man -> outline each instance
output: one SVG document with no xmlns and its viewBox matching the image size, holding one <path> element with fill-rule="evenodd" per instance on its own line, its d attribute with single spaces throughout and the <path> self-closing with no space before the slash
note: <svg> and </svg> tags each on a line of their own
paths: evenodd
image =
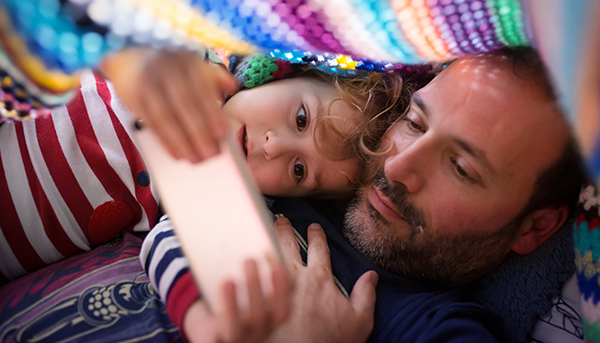
<svg viewBox="0 0 600 343">
<path fill-rule="evenodd" d="M 486 275 L 501 263 L 511 251 L 520 254 L 532 253 L 564 225 L 575 202 L 584 176 L 579 157 L 568 128 L 557 106 L 541 62 L 531 49 L 517 49 L 495 54 L 463 58 L 448 67 L 427 86 L 415 93 L 410 110 L 401 120 L 393 124 L 382 140 L 381 154 L 374 157 L 372 183 L 361 187 L 346 216 L 345 239 L 335 217 L 329 218 L 316 214 L 308 219 L 324 224 L 331 253 L 331 266 L 323 232 L 313 226 L 305 232 L 309 208 L 287 200 L 276 201 L 272 209 L 289 217 L 300 234 L 309 238 L 307 267 L 302 267 L 291 226 L 283 219 L 278 221 L 276 227 L 282 250 L 297 281 L 290 319 L 273 335 L 273 341 L 365 341 L 373 324 L 370 341 L 437 342 L 457 340 L 479 342 L 504 341 L 502 326 L 498 318 L 481 306 L 470 301 L 468 283 Z M 331 269 L 344 290 L 350 289 L 359 278 L 348 300 L 335 291 L 333 279 L 325 273 Z M 370 318 L 375 283 L 378 287 L 374 323 Z M 150 270 L 149 275 L 160 285 L 160 277 Z M 370 272 L 361 278 L 368 270 L 375 270 L 379 277 Z M 186 329 L 189 338 L 194 334 Z"/>
<path fill-rule="evenodd" d="M 414 94 L 410 109 L 402 121 L 392 127 L 382 142 L 384 148 L 391 147 L 383 160 L 382 170 L 376 175 L 372 184 L 362 188 L 347 215 L 348 238 L 356 249 L 373 262 L 395 272 L 450 285 L 463 284 L 478 278 L 495 268 L 511 250 L 519 254 L 532 253 L 563 225 L 569 213 L 569 204 L 575 201 L 582 179 L 582 171 L 577 168 L 578 156 L 570 139 L 568 127 L 555 103 L 551 88 L 526 62 L 517 60 L 510 61 L 507 56 L 484 56 L 460 60 L 449 67 L 424 88 Z M 513 58 L 535 58 L 531 50 Z M 515 64 L 511 73 L 511 63 Z"/>
</svg>

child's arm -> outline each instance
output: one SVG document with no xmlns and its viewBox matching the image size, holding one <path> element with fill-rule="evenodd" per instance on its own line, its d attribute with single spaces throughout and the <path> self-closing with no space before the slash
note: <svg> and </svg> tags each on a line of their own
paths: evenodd
<svg viewBox="0 0 600 343">
<path fill-rule="evenodd" d="M 106 57 L 100 66 L 100 70 L 114 85 L 119 96 L 132 112 L 154 131 L 171 154 L 177 158 L 185 158 L 193 162 L 201 161 L 219 152 L 217 141 L 224 137 L 227 127 L 221 110 L 225 95 L 234 92 L 237 88 L 237 83 L 224 66 L 206 60 L 214 60 L 208 50 L 204 57 L 199 52 L 184 50 L 168 51 L 137 47 L 127 49 Z"/>
<path fill-rule="evenodd" d="M 163 216 L 159 222 L 149 233 L 144 240 L 140 253 L 140 259 L 142 266 L 145 270 L 155 291 L 166 305 L 168 315 L 174 324 L 181 329 L 183 326 L 184 316 L 194 301 L 198 300 L 200 296 L 189 269 L 189 262 L 182 252 L 180 243 L 175 235 L 172 224 L 167 216 Z"/>
<path fill-rule="evenodd" d="M 245 267 L 250 306 L 248 310 L 240 310 L 237 306 L 233 282 L 224 283 L 222 290 L 225 307 L 221 312 L 211 315 L 201 298 L 189 271 L 189 262 L 180 249 L 180 244 L 175 235 L 170 221 L 165 215 L 144 240 L 140 254 L 141 263 L 147 272 L 154 289 L 166 304 L 168 315 L 177 327 L 193 342 L 261 342 L 280 324 L 285 320 L 288 312 L 289 286 L 284 270 L 280 265 L 274 265 L 272 271 L 273 295 L 265 297 L 262 293 L 255 263 L 248 263 Z"/>
</svg>

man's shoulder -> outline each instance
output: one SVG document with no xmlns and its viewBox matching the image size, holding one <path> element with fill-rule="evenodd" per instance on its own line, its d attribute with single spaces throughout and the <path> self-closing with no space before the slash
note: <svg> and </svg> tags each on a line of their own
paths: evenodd
<svg viewBox="0 0 600 343">
<path fill-rule="evenodd" d="M 505 340 L 504 324 L 501 318 L 485 307 L 467 299 L 468 289 L 463 288 L 445 289 L 436 288 L 432 285 L 422 284 L 421 290 L 417 289 L 419 283 L 408 280 L 409 285 L 403 284 L 395 290 L 391 285 L 377 292 L 378 296 L 378 305 L 375 316 L 375 327 L 371 338 L 371 342 L 393 342 L 397 341 L 424 342 L 450 342 L 454 341 L 467 342 L 501 342 Z"/>
<path fill-rule="evenodd" d="M 375 270 L 379 275 L 375 314 L 375 324 L 370 342 L 485 342 L 504 341 L 504 325 L 501 319 L 483 306 L 471 301 L 469 289 L 465 288 L 442 289 L 436 285 L 407 279 L 388 272 L 371 263 L 348 243 L 343 234 L 343 216 L 332 208 L 298 199 L 273 199 L 269 206 L 274 213 L 282 213 L 291 220 L 299 236 L 306 240 L 306 229 L 311 222 L 320 223 L 326 232 L 331 254 L 332 269 L 341 288 L 349 293 L 357 279 L 367 270 Z"/>
</svg>

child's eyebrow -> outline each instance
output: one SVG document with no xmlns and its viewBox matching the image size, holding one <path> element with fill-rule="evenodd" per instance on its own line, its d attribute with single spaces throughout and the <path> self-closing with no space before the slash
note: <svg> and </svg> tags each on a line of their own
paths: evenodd
<svg viewBox="0 0 600 343">
<path fill-rule="evenodd" d="M 310 125 L 313 126 L 313 135 L 315 135 L 317 126 L 316 124 L 321 116 L 323 116 L 323 111 L 324 107 L 322 98 L 315 94 L 313 97 L 314 100 L 310 102 L 316 103 L 316 112 L 311 111 L 309 103 L 307 104 L 309 115 L 310 121 Z M 313 169 L 314 181 L 311 187 L 309 187 L 313 190 L 317 190 L 321 188 L 322 182 L 322 166 L 312 163 L 314 164 L 309 167 Z M 329 109 L 331 109 L 331 106 L 335 100 L 329 104 Z"/>
<path fill-rule="evenodd" d="M 323 105 L 321 97 L 317 96 L 314 96 L 314 101 L 310 101 L 316 103 L 316 107 L 314 113 L 310 108 L 310 104 L 307 104 L 309 114 L 309 118 L 312 123 L 315 124 L 318 122 L 318 118 L 320 118 L 323 114 Z"/>
<path fill-rule="evenodd" d="M 316 165 L 313 167 L 314 183 L 313 187 L 310 187 L 314 190 L 318 190 L 321 186 L 322 169 L 320 165 Z"/>
</svg>

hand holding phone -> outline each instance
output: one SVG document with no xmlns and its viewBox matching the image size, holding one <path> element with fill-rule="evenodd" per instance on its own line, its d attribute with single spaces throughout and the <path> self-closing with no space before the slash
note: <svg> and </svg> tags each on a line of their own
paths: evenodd
<svg viewBox="0 0 600 343">
<path fill-rule="evenodd" d="M 170 155 L 150 129 L 142 128 L 134 133 L 134 137 L 148 167 L 151 175 L 151 179 L 156 185 L 161 202 L 173 223 L 185 254 L 188 258 L 194 278 L 210 308 L 217 313 L 226 307 L 219 296 L 220 286 L 227 280 L 232 280 L 235 285 L 237 302 L 242 309 L 247 308 L 249 299 L 245 283 L 244 262 L 250 259 L 256 261 L 260 280 L 264 294 L 271 294 L 270 261 L 281 259 L 275 242 L 271 217 L 243 159 L 241 151 L 229 134 L 221 146 L 221 153 L 201 163 L 193 164 L 186 160 L 177 160 Z"/>
</svg>

